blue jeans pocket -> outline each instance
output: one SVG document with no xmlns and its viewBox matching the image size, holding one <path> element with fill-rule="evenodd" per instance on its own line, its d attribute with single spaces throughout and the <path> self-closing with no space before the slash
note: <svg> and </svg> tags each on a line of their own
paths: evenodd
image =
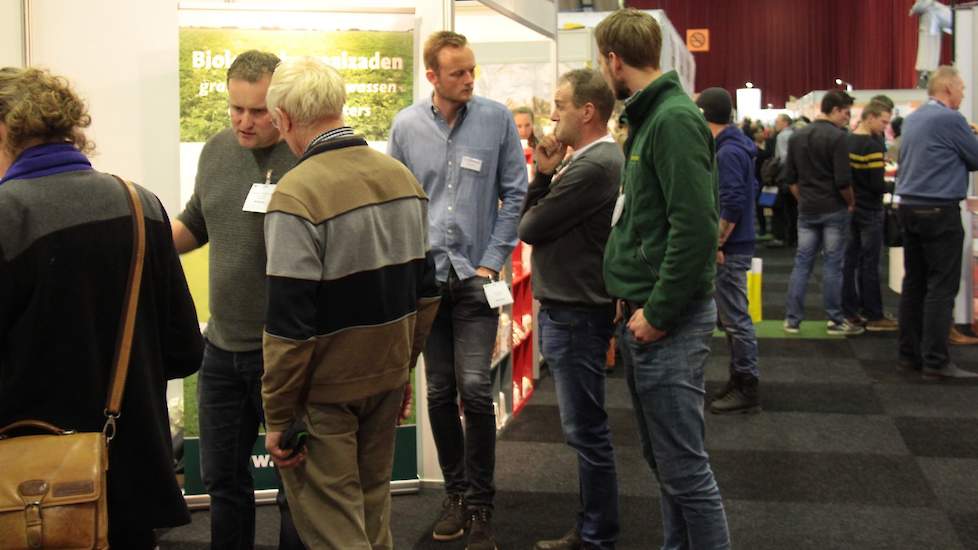
<svg viewBox="0 0 978 550">
<path fill-rule="evenodd" d="M 561 328 L 568 329 L 573 328 L 578 323 L 579 319 L 571 313 L 565 311 L 548 308 L 541 308 L 540 312 L 545 315 L 550 322 L 556 326 Z"/>
<path fill-rule="evenodd" d="M 636 390 L 641 394 L 651 391 L 662 386 L 682 386 L 701 393 L 704 387 L 704 367 L 710 351 L 707 339 L 709 335 L 691 334 L 668 335 L 659 341 L 647 343 L 636 342 L 633 335 L 628 334 L 624 341 L 632 357 Z"/>
</svg>

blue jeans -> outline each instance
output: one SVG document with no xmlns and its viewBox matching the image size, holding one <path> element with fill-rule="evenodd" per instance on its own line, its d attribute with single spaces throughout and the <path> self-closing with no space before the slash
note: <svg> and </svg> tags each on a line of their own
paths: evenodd
<svg viewBox="0 0 978 550">
<path fill-rule="evenodd" d="M 605 403 L 606 374 L 605 359 L 613 329 L 613 308 L 609 307 L 602 310 L 588 310 L 548 307 L 541 307 L 538 319 L 540 334 L 541 352 L 554 378 L 563 433 L 568 445 L 577 451 L 581 509 L 578 515 L 577 526 L 582 540 L 597 549 L 613 549 L 619 532 L 618 490 L 615 460 Z"/>
<path fill-rule="evenodd" d="M 447 283 L 442 286 L 442 299 L 424 350 L 429 418 L 447 493 L 464 495 L 467 505 L 475 507 L 492 507 L 495 492 L 494 477 L 496 427 L 490 373 L 491 357 L 498 326 L 498 311 L 489 307 L 483 288 L 491 280 L 481 277 L 458 280 L 453 271 Z M 459 416 L 459 397 L 463 406 L 465 421 L 464 432 Z"/>
<path fill-rule="evenodd" d="M 199 423 L 200 429 L 200 462 L 202 481 L 211 500 L 211 549 L 254 549 L 255 529 L 255 511 L 254 484 L 249 466 L 259 427 L 264 421 L 261 393 L 261 379 L 263 372 L 262 351 L 230 352 L 206 342 L 198 383 Z M 283 549 L 303 549 L 293 525 L 280 482 L 278 503 L 281 515 L 279 547 Z"/>
<path fill-rule="evenodd" d="M 883 310 L 880 280 L 879 265 L 883 243 L 883 210 L 867 210 L 857 208 L 852 216 L 849 238 L 845 253 L 843 272 L 842 303 L 844 314 L 848 317 L 854 317 L 858 314 L 863 315 L 869 320 L 883 320 Z"/>
<path fill-rule="evenodd" d="M 823 279 L 822 284 L 824 306 L 828 319 L 837 323 L 845 321 L 841 305 L 842 279 L 842 263 L 847 240 L 850 215 L 845 208 L 832 213 L 818 215 L 800 214 L 798 221 L 798 246 L 793 269 L 790 276 L 789 287 L 786 299 L 786 320 L 793 325 L 799 324 L 804 318 L 804 299 L 806 288 L 817 254 L 824 249 Z"/>
<path fill-rule="evenodd" d="M 753 322 L 749 314 L 747 288 L 747 273 L 751 266 L 751 255 L 726 255 L 724 264 L 717 266 L 716 285 L 716 298 L 719 320 L 725 332 L 731 354 L 730 371 L 749 375 L 755 378 L 759 378 L 757 342 Z"/>
<path fill-rule="evenodd" d="M 728 550 L 730 546 L 728 528 L 720 491 L 714 477 L 705 448 L 704 397 L 704 367 L 710 352 L 709 344 L 716 322 L 716 307 L 712 297 L 688 305 L 680 324 L 659 341 L 651 343 L 638 343 L 624 321 L 620 326 L 619 333 L 623 365 L 637 418 L 644 457 L 659 482 L 664 532 L 663 550 Z M 625 320 L 630 317 L 631 311 L 625 311 Z"/>
</svg>

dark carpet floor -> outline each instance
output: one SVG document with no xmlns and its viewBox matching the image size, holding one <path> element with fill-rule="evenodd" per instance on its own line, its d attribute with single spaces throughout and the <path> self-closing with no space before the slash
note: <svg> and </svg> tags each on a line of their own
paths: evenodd
<svg viewBox="0 0 978 550">
<path fill-rule="evenodd" d="M 763 414 L 731 417 L 707 416 L 707 444 L 725 502 L 734 548 L 753 550 L 859 549 L 864 550 L 978 550 L 978 383 L 928 383 L 895 368 L 896 338 L 892 333 L 843 338 L 767 338 L 760 341 Z M 561 535 L 573 522 L 578 502 L 575 454 L 563 444 L 552 381 L 544 375 L 531 403 L 501 434 L 497 447 L 495 528 L 500 549 L 531 549 L 535 540 Z M 609 378 L 607 399 L 617 457 L 622 509 L 620 549 L 656 549 L 662 543 L 657 486 L 642 456 L 622 373 L 614 370 Z M 439 491 L 427 489 L 415 495 L 393 497 L 393 531 L 396 548 L 462 550 L 464 543 L 435 543 L 429 532 L 442 500 Z M 780 321 L 792 260 L 791 251 L 758 249 L 764 260 L 764 319 Z M 161 549 L 206 549 L 209 531 L 207 512 L 195 512 L 193 524 L 164 534 Z M 725 339 L 716 337 L 707 373 L 708 389 L 716 389 L 725 379 L 728 354 Z M 266 505 L 258 509 L 258 547 L 274 549 L 278 526 L 276 507 Z M 817 272 L 808 288 L 807 318 L 824 325 Z M 978 370 L 978 348 L 952 348 L 953 359 L 962 367 Z M 886 290 L 887 310 L 895 313 L 896 295 Z"/>
</svg>

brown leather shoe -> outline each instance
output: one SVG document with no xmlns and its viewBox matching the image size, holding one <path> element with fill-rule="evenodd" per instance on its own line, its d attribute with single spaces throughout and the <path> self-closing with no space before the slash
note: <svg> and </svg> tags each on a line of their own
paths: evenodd
<svg viewBox="0 0 978 550">
<path fill-rule="evenodd" d="M 974 345 L 978 344 L 978 337 L 970 336 L 963 333 L 955 326 L 952 325 L 948 338 L 948 343 L 952 345 Z"/>
<path fill-rule="evenodd" d="M 580 550 L 584 547 L 579 535 L 578 528 L 574 527 L 559 539 L 537 541 L 533 550 Z"/>
</svg>

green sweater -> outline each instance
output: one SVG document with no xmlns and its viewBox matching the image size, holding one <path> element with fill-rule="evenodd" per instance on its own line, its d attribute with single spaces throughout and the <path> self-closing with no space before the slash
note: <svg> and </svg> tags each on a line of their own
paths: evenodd
<svg viewBox="0 0 978 550">
<path fill-rule="evenodd" d="M 629 127 L 629 138 L 625 145 L 626 163 L 622 179 L 624 199 L 624 209 L 609 238 L 604 257 L 604 276 L 609 293 L 615 297 L 643 304 L 645 319 L 655 327 L 669 332 L 679 324 L 687 307 L 691 302 L 710 296 L 713 291 L 718 229 L 717 190 L 714 141 L 701 113 L 682 88 L 675 72 L 670 70 L 627 101 L 624 118 Z"/>
</svg>

